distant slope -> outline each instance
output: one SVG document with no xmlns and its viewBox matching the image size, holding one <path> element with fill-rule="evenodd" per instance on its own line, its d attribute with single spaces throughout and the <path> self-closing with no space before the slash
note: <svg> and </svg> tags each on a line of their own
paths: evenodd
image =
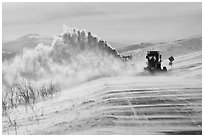
<svg viewBox="0 0 204 137">
<path fill-rule="evenodd" d="M 16 40 L 2 43 L 2 58 L 3 60 L 8 59 L 9 59 L 15 56 L 16 54 L 21 53 L 24 48 L 32 49 L 36 47 L 39 43 L 43 43 L 49 45 L 52 43 L 53 39 L 54 38 L 38 34 L 29 34 L 24 36 L 23 36 L 19 38 Z"/>
<path fill-rule="evenodd" d="M 119 51 L 128 45 L 126 44 L 115 42 L 108 42 L 109 46 L 110 44 L 111 46 L 112 47 Z"/>
<path fill-rule="evenodd" d="M 151 46 L 149 47 L 136 50 L 129 51 L 122 54 L 133 54 L 133 58 L 138 59 L 145 59 L 146 53 L 146 51 L 153 50 L 157 50 L 161 52 L 163 59 L 165 59 L 171 56 L 178 56 L 199 51 L 202 51 L 202 38 L 200 35 L 199 37 L 195 37 L 186 39 L 183 39 L 175 41 L 162 44 L 158 44 L 154 46 Z"/>
<path fill-rule="evenodd" d="M 8 52 L 21 52 L 23 48 L 34 48 L 38 45 L 36 44 L 42 43 L 51 45 L 50 44 L 52 43 L 53 39 L 52 37 L 49 37 L 37 34 L 30 34 L 26 35 L 17 39 L 17 40 L 12 41 L 4 43 L 3 44 L 3 51 Z"/>
<path fill-rule="evenodd" d="M 134 50 L 145 48 L 150 46 L 154 46 L 156 44 L 150 43 L 142 43 L 138 44 L 134 44 L 129 46 L 127 46 L 123 48 L 119 49 L 120 54 L 121 53 Z"/>
</svg>

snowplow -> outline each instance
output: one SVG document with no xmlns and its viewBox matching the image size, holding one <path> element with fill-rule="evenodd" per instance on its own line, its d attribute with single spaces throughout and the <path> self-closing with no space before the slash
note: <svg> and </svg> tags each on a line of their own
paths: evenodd
<svg viewBox="0 0 204 137">
<path fill-rule="evenodd" d="M 159 51 L 147 51 L 146 60 L 147 58 L 147 67 L 143 68 L 146 70 L 153 73 L 154 72 L 165 72 L 167 71 L 167 67 L 165 65 L 162 69 L 161 64 L 162 61 L 161 56 Z"/>
</svg>

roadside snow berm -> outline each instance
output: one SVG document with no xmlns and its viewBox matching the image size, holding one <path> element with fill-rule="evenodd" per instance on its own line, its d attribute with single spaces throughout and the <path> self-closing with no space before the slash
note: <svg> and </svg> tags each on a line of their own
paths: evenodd
<svg viewBox="0 0 204 137">
<path fill-rule="evenodd" d="M 146 70 L 150 72 L 166 72 L 167 70 L 166 66 L 165 65 L 162 69 L 161 66 L 161 61 L 162 63 L 160 52 L 158 51 L 147 51 L 146 60 L 147 58 L 147 67 L 143 68 Z"/>
</svg>

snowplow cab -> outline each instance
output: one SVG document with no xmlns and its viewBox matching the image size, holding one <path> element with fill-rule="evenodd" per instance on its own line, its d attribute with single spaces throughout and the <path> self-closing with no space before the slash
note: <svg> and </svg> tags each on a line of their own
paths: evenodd
<svg viewBox="0 0 204 137">
<path fill-rule="evenodd" d="M 147 67 L 145 69 L 151 72 L 158 71 L 167 71 L 167 68 L 165 67 L 164 66 L 162 70 L 161 65 L 161 61 L 162 63 L 160 52 L 158 51 L 147 51 L 146 60 L 147 58 Z"/>
</svg>

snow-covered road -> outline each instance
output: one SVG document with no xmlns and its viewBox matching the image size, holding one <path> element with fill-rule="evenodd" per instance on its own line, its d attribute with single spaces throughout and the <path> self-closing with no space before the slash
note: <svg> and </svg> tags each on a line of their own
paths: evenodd
<svg viewBox="0 0 204 137">
<path fill-rule="evenodd" d="M 181 77 L 169 76 L 140 76 L 136 77 L 125 77 L 103 78 L 82 84 L 74 88 L 62 91 L 60 96 L 54 97 L 53 99 L 40 102 L 35 105 L 35 112 L 29 110 L 26 112 L 24 108 L 19 108 L 10 114 L 11 118 L 16 120 L 18 134 L 201 134 L 202 130 L 202 88 L 201 80 L 191 79 L 186 79 Z M 3 134 L 15 134 L 15 128 L 11 126 L 7 123 L 8 119 L 3 116 Z"/>
</svg>

